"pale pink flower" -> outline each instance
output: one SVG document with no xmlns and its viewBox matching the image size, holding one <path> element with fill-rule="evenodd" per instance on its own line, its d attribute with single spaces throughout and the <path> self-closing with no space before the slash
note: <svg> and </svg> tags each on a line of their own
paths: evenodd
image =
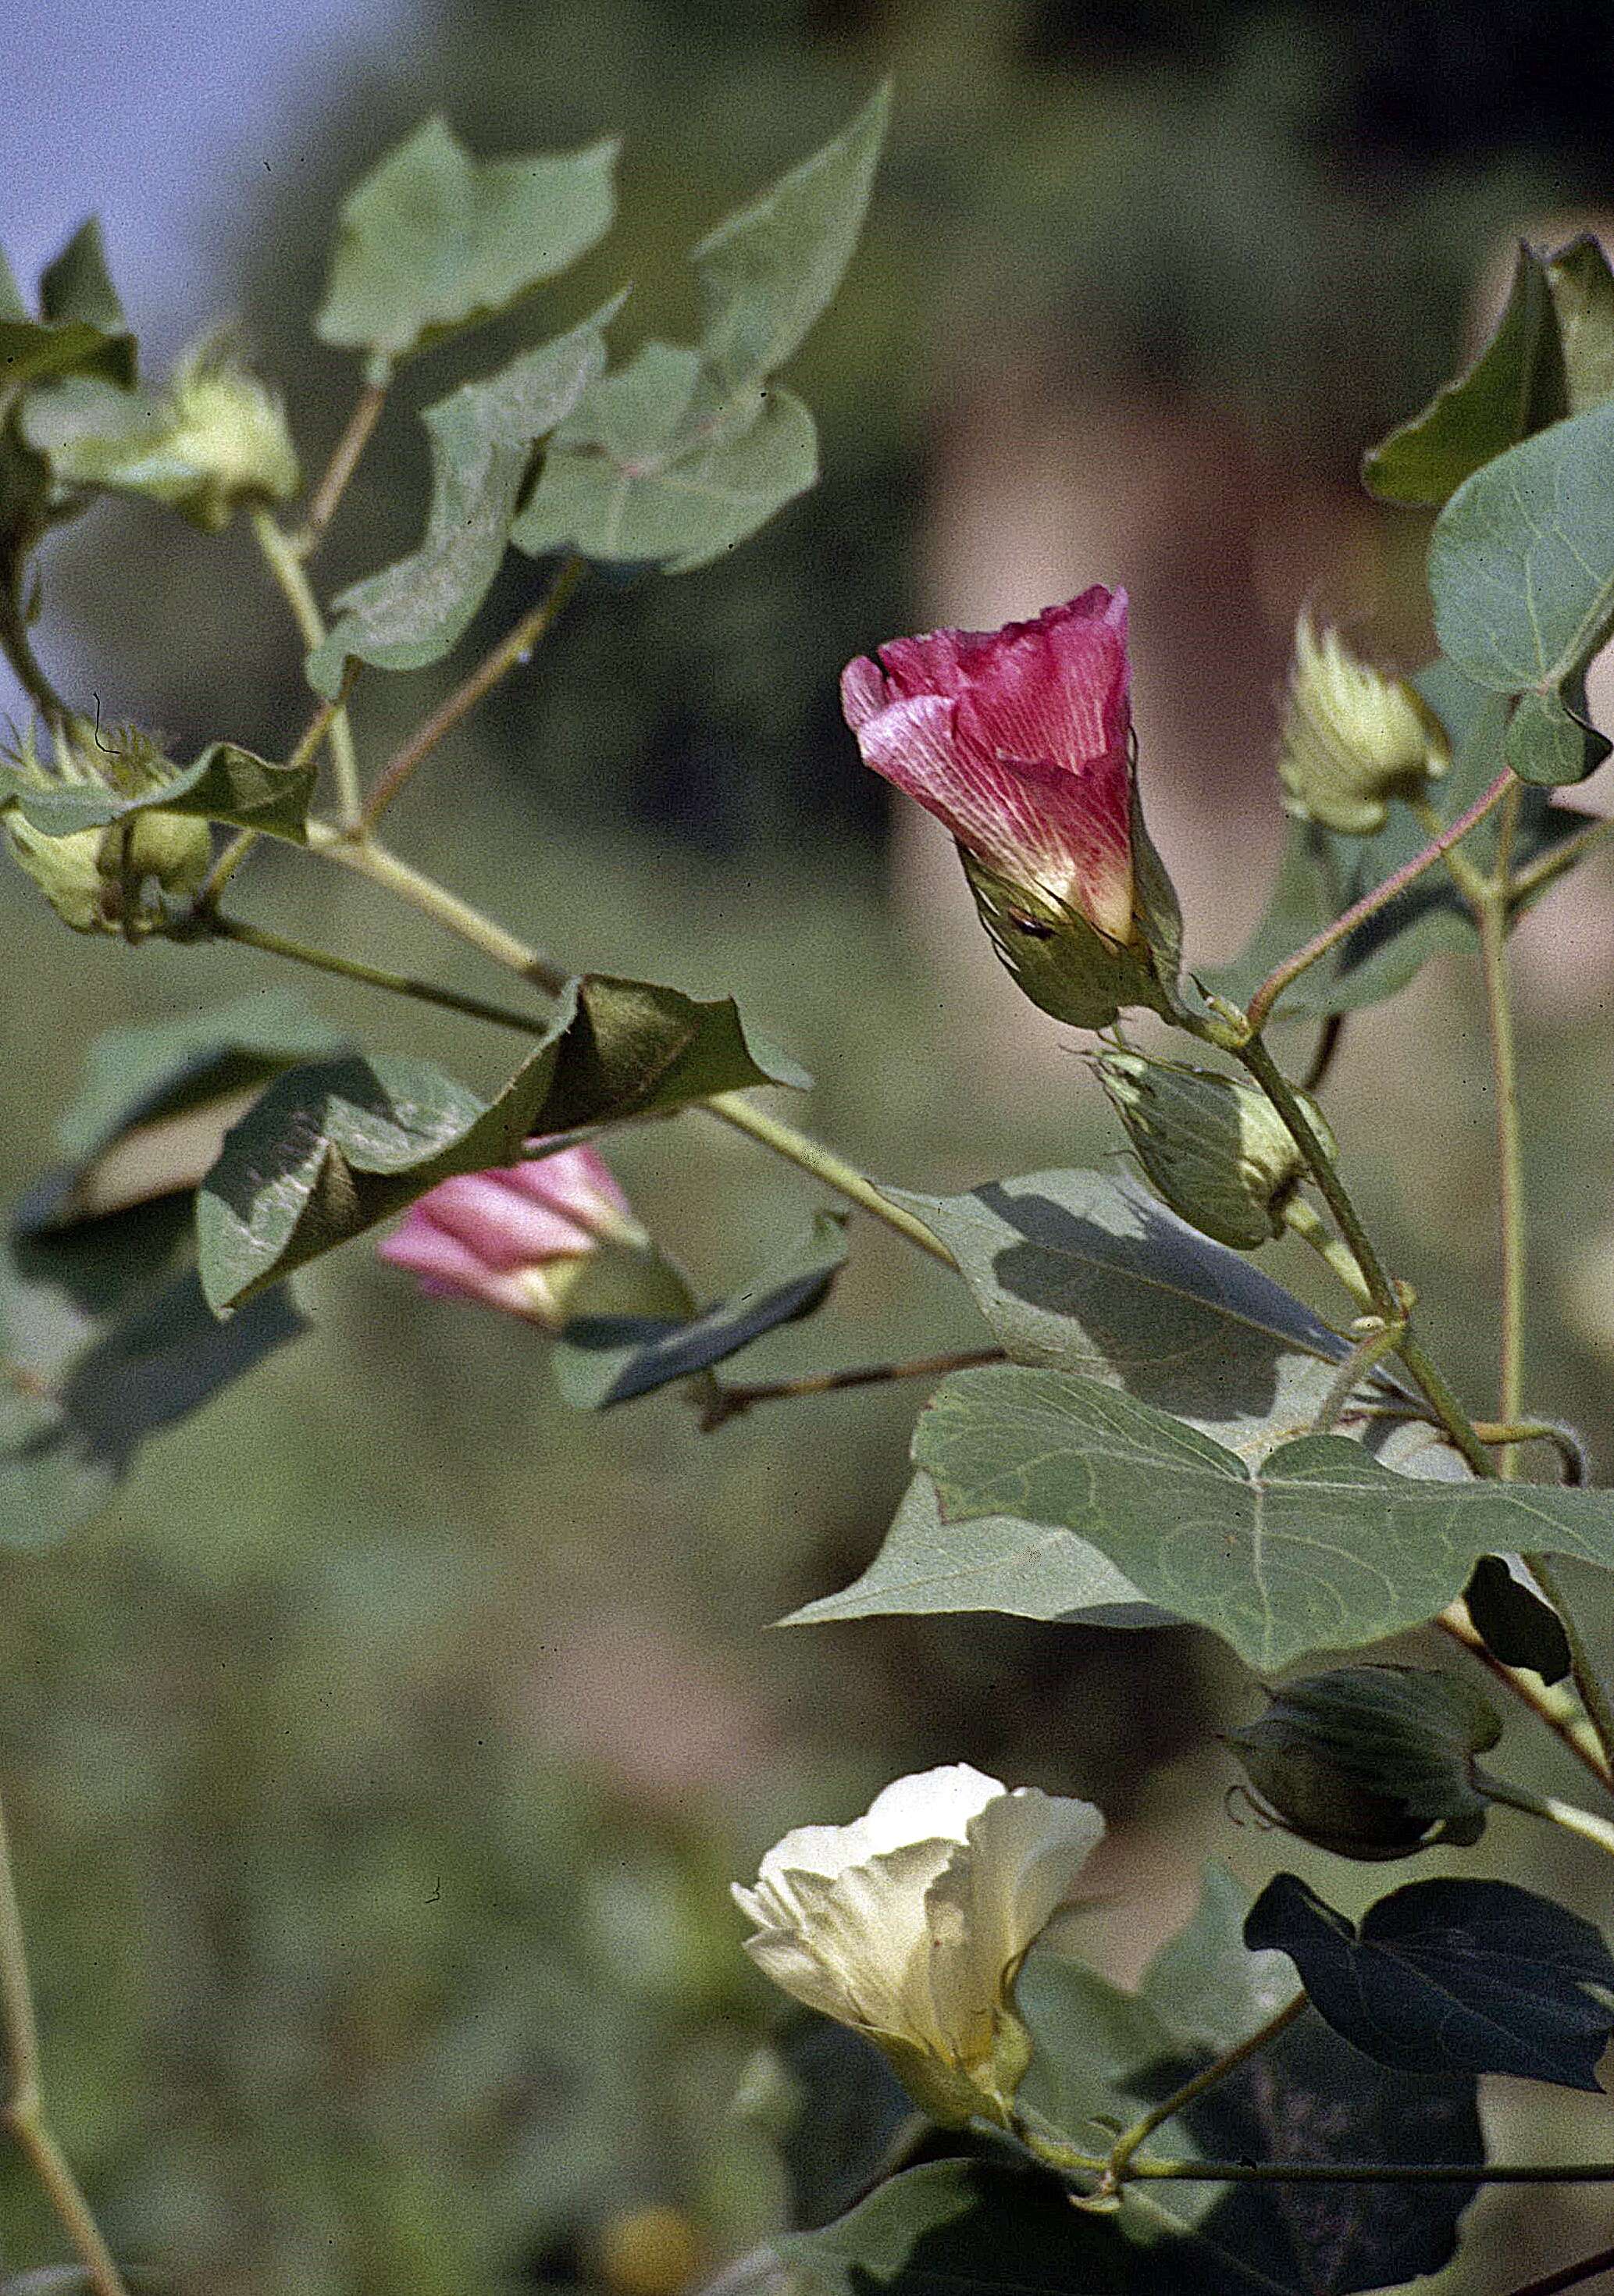
<svg viewBox="0 0 1614 2296">
<path fill-rule="evenodd" d="M 1134 813 L 1126 593 L 1094 586 L 1069 602 L 989 634 L 953 629 L 893 640 L 848 665 L 840 680 L 843 709 L 866 763 L 940 818 L 966 849 L 1008 882 L 1036 889 L 1058 907 L 1074 912 L 1113 944 L 1125 946 L 1135 938 L 1133 842 Z"/>
<path fill-rule="evenodd" d="M 450 1177 L 415 1201 L 394 1233 L 378 1246 L 379 1257 L 415 1273 L 428 1293 L 471 1298 L 553 1328 L 564 1320 L 564 1300 L 588 1258 L 607 1240 L 642 1249 L 647 1241 L 611 1171 L 592 1146 L 581 1145 L 522 1164 Z"/>
</svg>

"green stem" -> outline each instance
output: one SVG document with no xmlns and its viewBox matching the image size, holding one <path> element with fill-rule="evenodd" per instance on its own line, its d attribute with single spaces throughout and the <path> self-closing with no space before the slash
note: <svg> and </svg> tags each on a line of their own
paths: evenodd
<svg viewBox="0 0 1614 2296">
<path fill-rule="evenodd" d="M 1614 2246 L 1609 2246 L 1520 2285 L 1510 2292 L 1510 2296 L 1563 2296 L 1563 2292 L 1604 2273 L 1614 2270 Z"/>
<path fill-rule="evenodd" d="M 953 1255 L 916 1218 L 889 1200 L 854 1166 L 807 1136 L 761 1111 L 737 1092 L 717 1095 L 700 1104 L 709 1112 L 763 1144 L 866 1210 L 952 1269 L 957 1266 Z"/>
<path fill-rule="evenodd" d="M 1302 1990 L 1253 2033 L 1210 2063 L 1127 2128 L 1117 2141 L 1107 2158 L 1100 2191 L 1117 2192 L 1131 2172 L 1134 2153 L 1151 2135 L 1277 2038 L 1301 2015 L 1308 2005 L 1307 1994 Z"/>
<path fill-rule="evenodd" d="M 1605 818 L 1594 822 L 1512 876 L 1508 888 L 1511 908 L 1516 910 L 1520 904 L 1536 895 L 1577 864 L 1586 853 L 1614 832 L 1614 819 Z"/>
<path fill-rule="evenodd" d="M 545 596 L 523 617 L 390 758 L 376 780 L 362 809 L 363 827 L 373 827 L 398 795 L 417 767 L 441 741 L 498 682 L 529 657 L 575 590 L 586 567 L 581 556 L 572 555 L 563 564 Z"/>
<path fill-rule="evenodd" d="M 1482 893 L 1475 906 L 1491 1045 L 1499 1185 L 1501 1253 L 1500 1365 L 1496 1418 L 1504 1424 L 1516 1423 L 1523 1414 L 1523 1337 L 1527 1278 L 1525 1210 L 1515 1038 L 1507 968 L 1505 894 L 1500 883 Z M 1501 1472 L 1505 1479 L 1512 1474 L 1517 1462 L 1511 1451 L 1503 1456 Z"/>
<path fill-rule="evenodd" d="M 70 724 L 74 714 L 54 686 L 35 654 L 28 631 L 27 616 L 11 582 L 0 581 L 0 649 L 9 660 L 20 685 L 49 726 L 57 730 Z"/>
<path fill-rule="evenodd" d="M 65 2156 L 47 2123 L 42 2090 L 37 2023 L 28 1972 L 25 1940 L 3 1807 L 0 1807 L 0 2014 L 4 2017 L 10 2094 L 1 2116 L 23 2153 L 80 2262 L 94 2296 L 128 2296 L 125 2284 Z"/>
<path fill-rule="evenodd" d="M 1599 1847 L 1606 1853 L 1614 1856 L 1614 1824 L 1560 1798 L 1541 1794 L 1497 1778 L 1476 1767 L 1473 1774 L 1475 1785 L 1487 1798 L 1536 1816 Z"/>
<path fill-rule="evenodd" d="M 1004 1349 L 995 1347 L 881 1365 L 852 1368 L 770 1382 L 718 1384 L 701 1417 L 701 1432 L 712 1431 L 761 1403 L 814 1397 L 839 1390 L 908 1379 L 938 1379 L 955 1371 L 1008 1360 Z"/>
<path fill-rule="evenodd" d="M 539 952 L 527 945 L 487 916 L 371 839 L 359 841 L 327 823 L 315 820 L 308 824 L 308 849 L 393 891 L 497 964 L 551 994 L 558 994 L 569 976 Z"/>
<path fill-rule="evenodd" d="M 308 945 L 242 921 L 213 913 L 202 928 L 208 934 L 294 961 L 321 971 L 535 1037 L 545 1035 L 548 1024 L 542 1015 L 529 1015 L 410 976 L 397 973 Z"/>
<path fill-rule="evenodd" d="M 1570 1655 L 1572 1678 L 1587 1718 L 1602 1749 L 1610 1773 L 1614 1775 L 1614 1705 L 1563 1589 L 1554 1562 L 1538 1552 L 1526 1552 L 1521 1558 L 1536 1579 L 1544 1599 L 1557 1613 L 1563 1627 Z"/>
<path fill-rule="evenodd" d="M 1283 1210 L 1284 1223 L 1288 1230 L 1308 1245 L 1320 1257 L 1362 1309 L 1372 1309 L 1372 1298 L 1360 1270 L 1348 1248 L 1330 1231 L 1315 1210 L 1307 1200 L 1298 1194 L 1291 1197 Z"/>
<path fill-rule="evenodd" d="M 303 525 L 289 542 L 297 559 L 306 559 L 315 548 L 336 510 L 383 409 L 388 395 L 389 382 L 367 382 L 362 389 L 311 500 Z"/>
<path fill-rule="evenodd" d="M 1278 967 L 1259 985 L 1246 1009 L 1245 1021 L 1252 1033 L 1258 1032 L 1279 996 L 1293 980 L 1349 935 L 1356 926 L 1389 905 L 1452 850 L 1499 803 L 1515 777 L 1506 769 L 1479 800 L 1447 827 L 1440 830 L 1424 849 L 1361 898 Z"/>
<path fill-rule="evenodd" d="M 1472 2183 L 1479 2185 L 1599 2184 L 1614 2182 L 1614 2163 L 1539 2165 L 1531 2164 L 1270 2161 L 1154 2161 L 1134 2163 L 1130 2178 L 1208 2183 L 1389 2184 L 1399 2185 Z"/>
<path fill-rule="evenodd" d="M 1614 1790 L 1614 1770 L 1577 1700 L 1560 1685 L 1545 1685 L 1528 1670 L 1512 1668 L 1492 1652 L 1474 1626 L 1465 1603 L 1460 1599 L 1446 1607 L 1433 1622 L 1483 1664 L 1496 1680 L 1527 1706 L 1605 1789 Z"/>
<path fill-rule="evenodd" d="M 348 660 L 337 697 L 321 703 L 286 762 L 287 773 L 300 770 L 313 758 L 345 703 L 361 666 L 356 659 Z M 201 912 L 212 908 L 223 889 L 258 840 L 261 832 L 243 827 L 225 845 L 195 897 L 193 907 Z"/>
<path fill-rule="evenodd" d="M 1370 1319 L 1372 1327 L 1363 1332 L 1340 1365 L 1314 1419 L 1311 1432 L 1323 1435 L 1333 1430 L 1359 1382 L 1384 1356 L 1394 1351 L 1398 1338 L 1395 1327 L 1383 1325 L 1376 1317 Z"/>
<path fill-rule="evenodd" d="M 323 643 L 327 633 L 321 610 L 290 538 L 267 510 L 260 506 L 251 512 L 251 523 L 265 562 L 282 591 L 303 641 L 310 652 Z M 329 724 L 329 747 L 340 815 L 344 825 L 351 827 L 359 821 L 361 799 L 356 758 L 346 708 L 336 709 Z"/>
</svg>

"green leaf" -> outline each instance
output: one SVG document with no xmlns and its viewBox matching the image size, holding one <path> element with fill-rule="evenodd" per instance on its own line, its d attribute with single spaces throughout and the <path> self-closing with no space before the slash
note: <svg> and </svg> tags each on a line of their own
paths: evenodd
<svg viewBox="0 0 1614 2296">
<path fill-rule="evenodd" d="M 1314 1420 L 1348 1346 L 1291 1294 L 1235 1252 L 1200 1234 L 1138 1186 L 1087 1170 L 1035 1174 L 987 1184 L 963 1196 L 941 1198 L 885 1191 L 922 1219 L 947 1247 L 998 1341 L 1016 1362 L 1077 1372 L 1156 1406 L 1242 1448 L 1300 1432 Z M 1385 1440 L 1385 1422 L 1369 1430 L 1375 1445 Z"/>
<path fill-rule="evenodd" d="M 0 1542 L 33 1546 L 63 1535 L 101 1510 L 146 1439 L 179 1421 L 303 1329 L 302 1320 L 285 1295 L 263 1300 L 225 1331 L 207 1310 L 193 1270 L 188 1204 L 171 1196 L 60 1234 L 16 1229 L 0 1253 Z"/>
<path fill-rule="evenodd" d="M 1437 522 L 1430 545 L 1429 578 L 1441 650 L 1462 671 L 1483 686 L 1505 694 L 1528 690 L 1550 696 L 1579 677 L 1614 623 L 1614 491 L 1605 483 L 1614 445 L 1614 402 L 1606 402 L 1540 433 L 1483 466 L 1454 494 Z"/>
<path fill-rule="evenodd" d="M 875 1560 L 856 1581 L 837 1593 L 806 1604 L 777 1622 L 787 1627 L 833 1622 L 883 1615 L 921 1615 L 987 1610 L 1039 1620 L 1129 1628 L 1174 1624 L 1172 1615 L 1147 1601 L 1104 1554 L 1068 1530 L 1032 1525 L 1012 1516 L 947 1522 L 930 1478 L 919 1474 L 908 1489 Z"/>
<path fill-rule="evenodd" d="M 1250 943 L 1235 961 L 1205 974 L 1208 986 L 1241 1005 L 1272 971 L 1349 907 L 1424 849 L 1429 834 L 1405 808 L 1396 805 L 1383 830 L 1364 840 L 1334 835 L 1309 823 L 1293 822 L 1268 908 Z M 1437 865 L 1284 989 L 1275 1009 L 1281 1016 L 1319 1018 L 1361 1008 L 1396 994 L 1436 954 L 1474 952 L 1478 933 L 1469 907 L 1445 869 Z M 1413 681 L 1446 727 L 1454 752 L 1452 767 L 1428 792 L 1442 827 L 1458 819 L 1495 780 L 1503 765 L 1507 704 L 1438 660 Z M 1516 867 L 1526 866 L 1575 835 L 1591 817 L 1575 808 L 1550 803 L 1545 789 L 1528 789 L 1519 805 L 1513 850 Z M 1499 826 L 1494 814 L 1465 840 L 1463 850 L 1482 872 L 1494 863 Z"/>
<path fill-rule="evenodd" d="M 1614 395 L 1614 276 L 1598 239 L 1587 234 L 1567 245 L 1547 262 L 1547 276 L 1556 314 L 1565 370 L 1569 414 L 1578 414 Z"/>
<path fill-rule="evenodd" d="M 1572 1657 L 1566 1631 L 1556 1611 L 1499 1556 L 1482 1556 L 1463 1594 L 1471 1620 L 1489 1652 L 1506 1665 L 1533 1669 L 1549 1686 L 1566 1678 L 1572 1670 Z"/>
<path fill-rule="evenodd" d="M 848 2215 L 816 2232 L 790 2234 L 774 2243 L 795 2284 L 841 2296 L 1120 2296 L 1138 2286 L 1133 2253 L 1112 2224 L 1073 2211 L 1054 2181 L 982 2161 L 946 2161 L 915 2169 L 886 2182 Z"/>
<path fill-rule="evenodd" d="M 675 573 L 706 564 L 743 539 L 817 477 L 816 435 L 807 408 L 770 382 L 828 305 L 848 265 L 862 226 L 889 112 L 889 91 L 882 86 L 846 130 L 755 204 L 722 226 L 693 250 L 705 320 L 698 348 L 649 342 L 621 373 L 597 381 L 554 439 L 531 498 L 513 528 L 512 540 L 533 556 L 571 547 L 597 561 L 660 563 Z"/>
<path fill-rule="evenodd" d="M 815 2012 L 795 2012 L 748 2069 L 735 2111 L 762 2126 L 779 2152 L 790 2187 L 790 2220 L 793 2228 L 813 2228 L 830 2223 L 870 2187 L 907 2133 L 926 2126 L 881 2050 L 855 2030 Z"/>
<path fill-rule="evenodd" d="M 414 132 L 356 185 L 342 209 L 326 296 L 315 324 L 321 340 L 339 347 L 370 350 L 383 363 L 405 357 L 499 314 L 541 283 L 565 270 L 605 233 L 614 213 L 613 173 L 619 145 L 610 139 L 572 152 L 477 162 L 438 116 Z"/>
<path fill-rule="evenodd" d="M 1145 1969 L 1139 1989 L 1156 2013 L 1179 2034 L 1218 2054 L 1232 2048 L 1267 2021 L 1291 1998 L 1294 1988 L 1289 1967 L 1281 1954 L 1251 1951 L 1244 1945 L 1243 1926 L 1249 1905 L 1249 1894 L 1219 1860 L 1211 1859 L 1202 1868 L 1200 1898 L 1190 1923 L 1163 1944 Z"/>
<path fill-rule="evenodd" d="M 135 344 L 107 271 L 99 224 L 93 218 L 86 223 L 41 277 L 42 316 L 37 321 L 29 316 L 8 269 L 0 262 L 0 391 L 77 371 L 94 371 L 116 384 L 133 385 L 135 370 Z"/>
<path fill-rule="evenodd" d="M 813 1313 L 825 1300 L 846 1256 L 845 1215 L 820 1210 L 807 1231 L 776 1267 L 697 1315 L 652 1316 L 601 1312 L 590 1302 L 570 1316 L 551 1350 L 559 1392 L 575 1408 L 595 1409 L 628 1400 L 726 1360 L 769 1332 Z"/>
<path fill-rule="evenodd" d="M 0 806 L 12 804 L 31 824 L 47 836 L 62 837 L 159 810 L 251 829 L 299 844 L 307 842 L 307 815 L 317 775 L 316 760 L 298 767 L 267 760 L 231 742 L 211 742 L 190 766 L 181 768 L 158 759 L 154 769 L 168 776 L 134 795 L 122 795 L 116 787 L 86 783 L 40 782 L 21 768 L 0 762 Z M 116 755 L 109 760 L 109 771 L 116 772 Z"/>
<path fill-rule="evenodd" d="M 1509 1882 L 1442 1879 L 1413 1883 L 1376 1902 L 1356 1928 L 1291 1874 L 1276 1875 L 1252 1908 L 1244 1932 L 1251 1947 L 1283 1951 L 1293 1960 L 1315 2006 L 1338 2033 L 1380 2063 L 1405 2070 L 1503 2073 L 1597 2092 L 1595 2068 L 1614 2028 L 1614 1958 L 1594 1924 L 1545 1898 Z"/>
<path fill-rule="evenodd" d="M 1307 1437 L 1270 1452 L 1258 1471 L 1186 1423 L 1082 1377 L 1007 1365 L 957 1373 L 945 1383 L 918 1423 L 913 1456 L 935 1481 L 948 1519 L 1010 1515 L 1070 1529 L 1102 1550 L 1151 1601 L 1221 1635 L 1255 1669 L 1274 1670 L 1316 1650 L 1356 1648 L 1435 1617 L 1463 1587 L 1479 1556 L 1517 1550 L 1553 1552 L 1614 1569 L 1614 1492 L 1524 1485 L 1425 1480 L 1393 1472 L 1340 1437 Z"/>
<path fill-rule="evenodd" d="M 1362 476 L 1370 493 L 1403 504 L 1439 505 L 1480 466 L 1569 412 L 1564 358 L 1546 266 L 1534 250 L 1520 244 L 1507 304 L 1490 339 L 1468 371 L 1439 390 L 1430 404 L 1364 455 Z"/>
<path fill-rule="evenodd" d="M 227 1137 L 222 1155 L 200 1191 L 197 1208 L 202 1281 L 210 1307 L 222 1315 L 301 1264 L 399 1211 L 442 1178 L 520 1160 L 524 1141 L 662 1113 L 748 1084 L 803 1084 L 802 1071 L 749 1042 L 732 999 L 705 1004 L 655 985 L 593 975 L 571 985 L 559 1001 L 550 1029 L 521 1068 L 490 1103 L 426 1063 L 401 1057 L 346 1060 L 297 1069 L 281 1078 Z"/>
<path fill-rule="evenodd" d="M 424 540 L 412 555 L 348 588 L 335 602 L 340 619 L 307 660 L 309 682 L 328 699 L 337 696 L 349 656 L 393 671 L 416 668 L 440 659 L 458 640 L 481 604 L 501 563 L 535 444 L 560 422 L 605 364 L 605 345 L 600 330 L 619 308 L 614 303 L 588 323 L 540 348 L 522 353 L 492 378 L 462 386 L 424 412 L 432 463 L 432 496 Z"/>
<path fill-rule="evenodd" d="M 1572 709 L 1559 694 L 1524 693 L 1509 721 L 1503 749 L 1507 762 L 1523 782 L 1547 786 L 1578 783 L 1599 767 L 1610 754 L 1611 743 L 1585 719 L 1584 680 L 1577 679 L 1576 706 Z"/>
</svg>

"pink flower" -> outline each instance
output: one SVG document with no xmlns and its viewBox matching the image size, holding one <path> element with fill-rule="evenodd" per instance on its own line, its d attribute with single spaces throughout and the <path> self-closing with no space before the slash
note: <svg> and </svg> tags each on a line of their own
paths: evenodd
<svg viewBox="0 0 1614 2296">
<path fill-rule="evenodd" d="M 1008 883 L 1037 891 L 1058 910 L 1073 912 L 1118 947 L 1135 939 L 1134 812 L 1126 594 L 1094 586 L 1069 603 L 990 634 L 949 629 L 890 642 L 879 649 L 879 665 L 864 656 L 849 663 L 840 681 L 843 709 L 866 763 L 940 818 L 964 849 Z"/>
<path fill-rule="evenodd" d="M 591 1146 L 581 1145 L 515 1166 L 455 1177 L 439 1184 L 413 1203 L 397 1230 L 378 1246 L 379 1257 L 417 1274 L 427 1293 L 468 1297 L 554 1329 L 564 1320 L 564 1300 L 589 1257 L 608 1239 L 642 1250 L 647 1241 L 610 1168 Z"/>
</svg>

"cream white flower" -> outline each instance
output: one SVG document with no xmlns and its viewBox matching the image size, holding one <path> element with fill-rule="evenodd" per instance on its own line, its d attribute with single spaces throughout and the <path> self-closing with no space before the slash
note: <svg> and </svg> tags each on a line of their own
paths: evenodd
<svg viewBox="0 0 1614 2296">
<path fill-rule="evenodd" d="M 1025 1788 L 1011 1789 L 964 1764 L 903 1777 L 883 1790 L 864 1816 L 846 1826 L 808 1826 L 791 1831 L 764 1857 L 755 1887 L 733 1887 L 735 1900 L 758 1928 L 745 1948 L 767 1975 L 802 2002 L 863 2032 L 884 2050 L 909 2087 L 938 2118 L 960 2122 L 978 2114 L 1003 2120 L 1030 2056 L 1030 2041 L 1013 2010 L 1013 1985 L 1027 1952 L 1050 1922 L 1104 1830 L 1102 1814 L 1090 1804 Z"/>
<path fill-rule="evenodd" d="M 1421 796 L 1428 779 L 1443 775 L 1451 758 L 1446 732 L 1413 687 L 1404 680 L 1381 672 L 1352 654 L 1333 628 L 1319 634 L 1307 614 L 1298 622 L 1279 763 L 1288 811 L 1343 833 L 1366 836 L 1383 827 L 1389 798 Z"/>
</svg>

